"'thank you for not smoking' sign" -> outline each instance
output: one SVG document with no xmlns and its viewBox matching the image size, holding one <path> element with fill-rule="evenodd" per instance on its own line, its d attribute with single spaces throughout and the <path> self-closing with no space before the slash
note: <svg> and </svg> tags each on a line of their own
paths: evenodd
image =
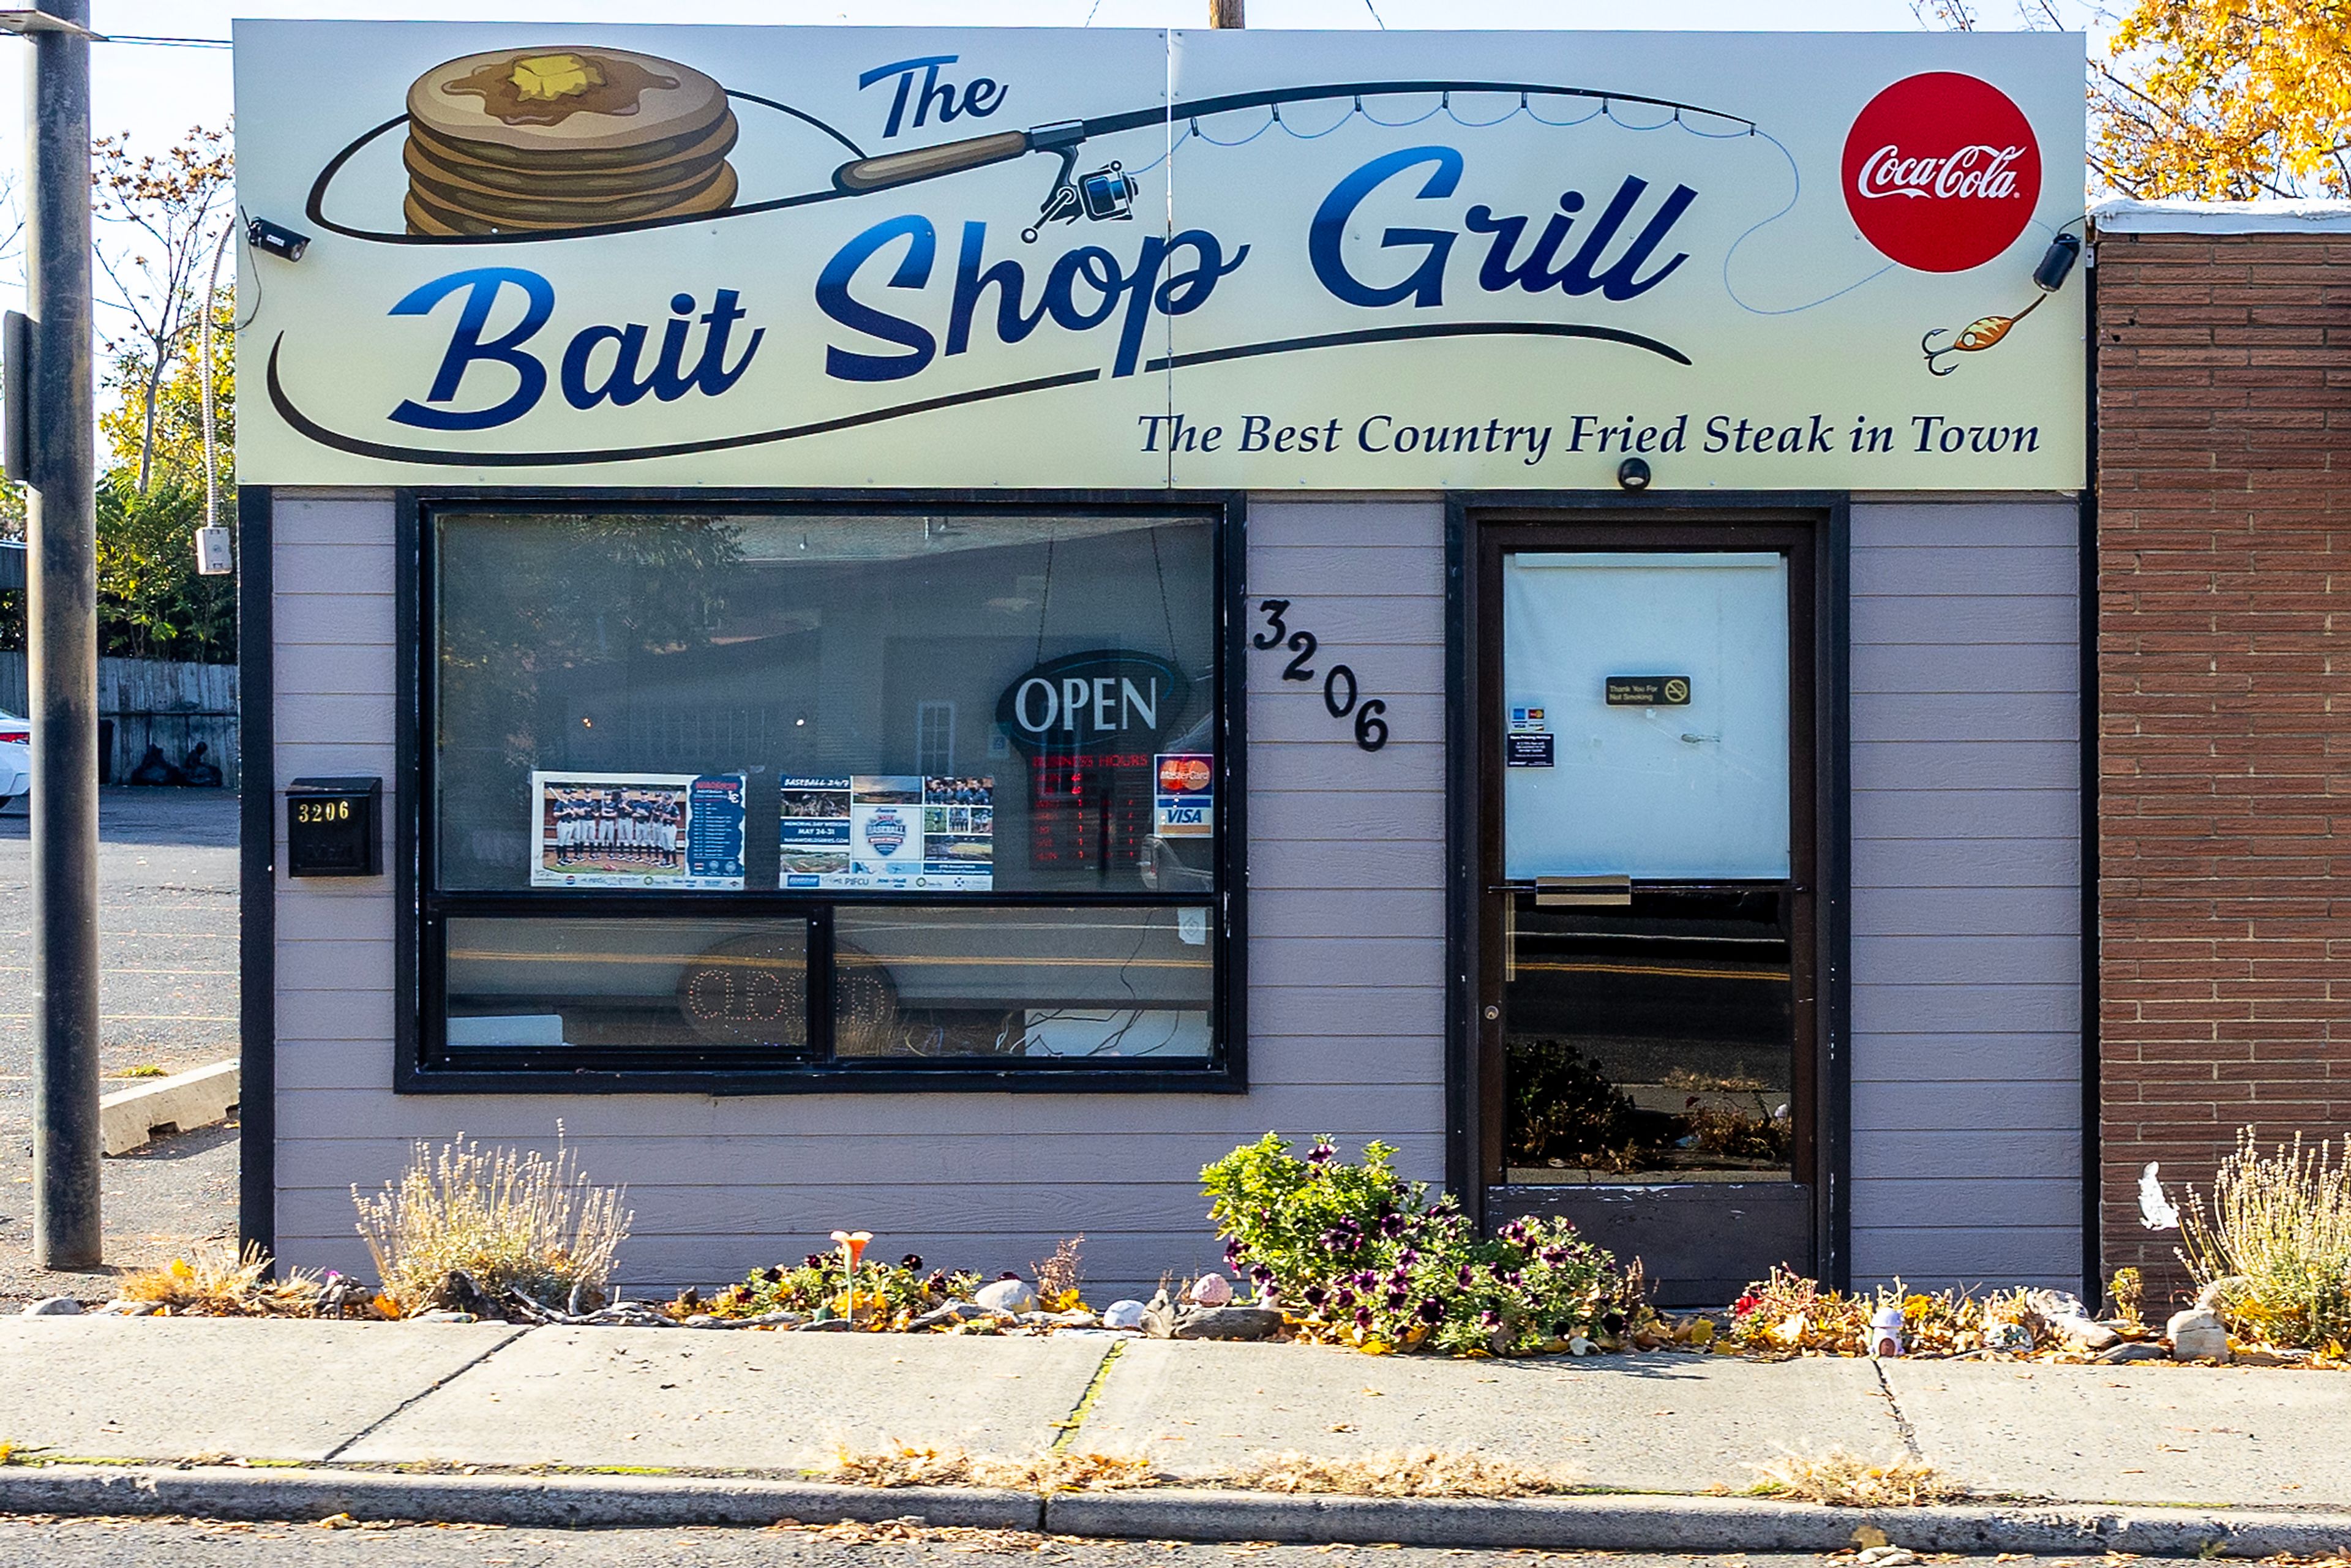
<svg viewBox="0 0 2351 1568">
<path fill-rule="evenodd" d="M 244 259 L 240 476 L 253 483 L 1390 487 L 1603 487 L 1635 455 L 1665 487 L 2065 488 L 2084 482 L 2082 287 L 2036 287 L 2035 264 L 2082 208 L 2080 38 L 2059 35 L 1323 34 L 240 22 L 236 30 L 241 203 L 312 237 L 303 260 Z"/>
</svg>

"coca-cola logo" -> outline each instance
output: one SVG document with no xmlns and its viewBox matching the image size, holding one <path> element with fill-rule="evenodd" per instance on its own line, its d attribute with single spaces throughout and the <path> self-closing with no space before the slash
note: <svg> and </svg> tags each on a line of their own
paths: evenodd
<svg viewBox="0 0 2351 1568">
<path fill-rule="evenodd" d="M 2031 126 L 2014 102 L 1997 88 L 1973 76 L 1935 71 L 1907 78 L 1882 89 L 1860 112 L 1846 138 L 1842 160 L 1845 202 L 1855 225 L 1876 249 L 1896 263 L 1925 272 L 1955 272 L 1977 267 L 2003 253 L 2022 232 L 2039 198 L 2041 177 L 2040 152 Z"/>
</svg>

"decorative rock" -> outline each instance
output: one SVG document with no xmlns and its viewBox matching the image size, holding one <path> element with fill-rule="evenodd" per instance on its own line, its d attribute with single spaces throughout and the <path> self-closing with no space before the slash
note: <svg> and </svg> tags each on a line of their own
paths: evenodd
<svg viewBox="0 0 2351 1568">
<path fill-rule="evenodd" d="M 1146 1309 L 1143 1302 L 1128 1299 L 1111 1302 L 1102 1312 L 1102 1322 L 1104 1328 L 1117 1330 L 1139 1330 L 1144 1327 Z"/>
<path fill-rule="evenodd" d="M 2173 1315 L 2167 1325 L 2167 1333 L 2171 1344 L 2171 1357 L 2177 1361 L 2230 1361 L 2231 1356 L 2227 1330 L 2215 1312 L 2199 1305 Z"/>
<path fill-rule="evenodd" d="M 65 1297 L 49 1297 L 34 1301 L 23 1310 L 23 1316 L 79 1315 L 82 1311 L 78 1301 Z"/>
<path fill-rule="evenodd" d="M 2110 1349 L 2121 1343 L 2121 1336 L 2112 1329 L 2087 1318 L 2061 1316 L 2047 1319 L 2053 1328 L 2080 1348 L 2094 1352 Z"/>
<path fill-rule="evenodd" d="M 1283 1314 L 1277 1309 L 1229 1305 L 1221 1307 L 1187 1309 L 1176 1315 L 1171 1337 L 1181 1340 L 1260 1340 L 1277 1333 L 1283 1325 Z"/>
<path fill-rule="evenodd" d="M 2128 1362 L 2167 1359 L 2169 1353 L 2159 1343 L 2125 1342 L 2095 1355 L 2095 1360 L 2099 1364 L 2116 1364 Z"/>
<path fill-rule="evenodd" d="M 408 1316 L 402 1321 L 412 1322 L 471 1323 L 481 1321 L 476 1313 L 443 1309 L 435 1309 Z"/>
<path fill-rule="evenodd" d="M 993 1312 L 1017 1315 L 1036 1311 L 1039 1304 L 1034 1290 L 1027 1283 L 1018 1279 L 998 1280 L 981 1288 L 975 1293 L 975 1301 L 982 1307 Z"/>
<path fill-rule="evenodd" d="M 989 1310 L 974 1301 L 953 1301 L 913 1319 L 909 1327 L 917 1330 L 925 1330 L 993 1315 Z"/>
<path fill-rule="evenodd" d="M 805 1333 L 815 1332 L 848 1332 L 854 1327 L 851 1319 L 836 1317 L 813 1321 L 799 1324 L 794 1332 Z"/>
<path fill-rule="evenodd" d="M 1191 1301 L 1200 1306 L 1209 1308 L 1220 1308 L 1231 1304 L 1233 1293 L 1230 1284 L 1220 1274 L 1210 1272 L 1200 1277 L 1193 1285 L 1189 1293 Z"/>
</svg>

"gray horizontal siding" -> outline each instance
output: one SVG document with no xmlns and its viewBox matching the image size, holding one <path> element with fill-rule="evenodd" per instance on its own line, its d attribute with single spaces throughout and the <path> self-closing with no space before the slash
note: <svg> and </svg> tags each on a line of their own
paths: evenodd
<svg viewBox="0 0 2351 1568">
<path fill-rule="evenodd" d="M 2022 503 L 1855 506 L 1851 670 L 1853 870 L 1853 1270 L 1863 1283 L 1899 1276 L 1917 1285 L 2017 1280 L 2076 1284 L 2081 1266 L 2079 700 L 2076 516 L 2070 504 Z"/>
<path fill-rule="evenodd" d="M 546 1097 L 501 1094 L 402 1097 L 392 1095 L 392 918 L 388 883 L 281 883 L 278 893 L 277 1223 L 281 1254 L 292 1264 L 364 1270 L 349 1189 L 373 1190 L 399 1174 L 413 1140 L 456 1136 L 550 1148 L 559 1118 L 591 1177 L 626 1185 L 636 1221 L 622 1269 L 639 1287 L 713 1282 L 811 1250 L 833 1227 L 851 1221 L 877 1232 L 876 1247 L 988 1270 L 1026 1268 L 1061 1235 L 1084 1230 L 1089 1276 L 1138 1285 L 1215 1261 L 1196 1176 L 1201 1166 L 1270 1128 L 1396 1144 L 1404 1169 L 1427 1178 L 1443 1172 L 1444 793 L 1442 507 L 1432 504 L 1280 501 L 1252 507 L 1248 591 L 1292 600 L 1288 622 L 1320 638 L 1313 685 L 1279 682 L 1290 652 L 1250 653 L 1249 775 L 1251 1092 L 1244 1096 L 863 1095 Z M 277 782 L 301 773 L 393 773 L 392 511 L 388 499 L 280 498 L 275 529 Z M 1324 708 L 1320 674 L 1336 661 L 1354 669 L 1362 695 L 1387 700 L 1393 743 L 1367 754 Z"/>
</svg>

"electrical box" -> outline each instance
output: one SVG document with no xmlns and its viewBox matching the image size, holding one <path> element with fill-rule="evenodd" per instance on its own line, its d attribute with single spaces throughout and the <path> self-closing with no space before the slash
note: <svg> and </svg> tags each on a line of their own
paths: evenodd
<svg viewBox="0 0 2351 1568">
<path fill-rule="evenodd" d="M 230 575 L 234 569 L 228 528 L 214 526 L 194 529 L 197 570 L 200 575 L 213 576 Z"/>
<path fill-rule="evenodd" d="M 287 874 L 293 877 L 365 877 L 381 874 L 381 817 L 382 780 L 379 778 L 297 778 L 287 789 Z"/>
</svg>

